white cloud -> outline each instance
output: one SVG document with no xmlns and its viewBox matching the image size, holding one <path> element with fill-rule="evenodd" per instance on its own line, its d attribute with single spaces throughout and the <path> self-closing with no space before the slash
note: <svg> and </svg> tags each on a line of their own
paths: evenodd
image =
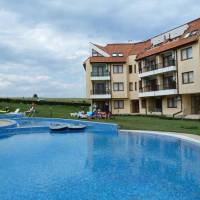
<svg viewBox="0 0 200 200">
<path fill-rule="evenodd" d="M 33 93 L 38 93 L 42 96 L 55 96 L 60 97 L 85 96 L 85 90 L 84 71 L 81 63 L 86 59 L 89 53 L 89 42 L 94 42 L 102 44 L 109 42 L 124 42 L 130 40 L 142 40 L 180 24 L 198 17 L 200 12 L 200 8 L 197 0 L 179 0 L 175 1 L 171 0 L 166 1 L 154 0 L 119 0 L 115 1 L 97 0 L 96 1 L 88 0 L 80 1 L 76 3 L 72 0 L 21 0 L 20 3 L 15 0 L 0 0 L 0 88 L 0 94 L 7 96 L 29 96 Z"/>
<path fill-rule="evenodd" d="M 4 46 L 15 53 L 11 60 L 5 60 L 0 58 L 0 83 L 1 81 L 0 91 L 1 95 L 12 95 L 22 96 L 32 95 L 33 91 L 39 93 L 43 96 L 61 96 L 59 97 L 82 96 L 86 95 L 83 82 L 84 73 L 82 65 L 82 61 L 88 56 L 88 47 L 89 39 L 87 35 L 75 33 L 77 34 L 59 32 L 57 29 L 50 24 L 44 23 L 32 24 L 28 25 L 21 22 L 21 16 L 6 10 L 0 10 L 0 17 L 5 20 L 0 22 L 0 28 L 4 31 L 0 33 L 0 46 Z M 11 24 L 7 23 L 11 18 Z M 10 51 L 9 56 L 13 53 Z"/>
<path fill-rule="evenodd" d="M 0 74 L 0 79 L 1 85 L 0 83 L 1 96 L 7 96 L 6 91 L 10 90 L 11 91 L 13 95 L 10 96 L 24 96 L 24 94 L 29 94 L 27 95 L 31 96 L 35 93 L 39 94 L 41 96 L 60 97 L 61 94 L 70 95 L 74 97 L 78 97 L 75 93 L 73 96 L 73 91 L 80 87 L 80 84 L 76 82 L 72 83 L 65 83 L 64 81 L 60 80 L 54 80 L 48 76 L 43 75 L 37 76 L 18 75 L 12 74 L 5 76 L 5 74 Z M 50 93 L 49 94 L 49 90 L 54 92 Z"/>
</svg>

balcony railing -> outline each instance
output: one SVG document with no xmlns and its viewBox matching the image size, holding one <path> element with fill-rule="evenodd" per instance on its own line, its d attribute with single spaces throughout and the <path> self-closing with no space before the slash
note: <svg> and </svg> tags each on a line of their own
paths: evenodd
<svg viewBox="0 0 200 200">
<path fill-rule="evenodd" d="M 102 95 L 111 94 L 111 91 L 109 90 L 91 90 L 90 93 L 92 95 Z"/>
<path fill-rule="evenodd" d="M 91 72 L 91 76 L 94 77 L 106 76 L 110 76 L 110 72 L 106 71 L 104 72 Z"/>
<path fill-rule="evenodd" d="M 151 92 L 163 90 L 176 89 L 176 82 L 173 83 L 161 85 L 147 85 L 139 89 L 140 94 L 141 93 L 146 92 Z"/>
<path fill-rule="evenodd" d="M 176 60 L 172 59 L 174 60 L 168 60 L 167 62 L 163 63 L 159 63 L 152 65 L 147 65 L 143 67 L 143 68 L 139 70 L 139 73 L 142 73 L 151 71 L 163 68 L 169 67 L 171 66 L 175 66 L 176 64 Z"/>
</svg>

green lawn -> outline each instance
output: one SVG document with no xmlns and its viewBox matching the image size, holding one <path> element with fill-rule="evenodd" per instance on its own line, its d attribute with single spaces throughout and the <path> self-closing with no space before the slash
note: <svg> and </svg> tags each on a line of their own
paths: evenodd
<svg viewBox="0 0 200 200">
<path fill-rule="evenodd" d="M 113 119 L 105 120 L 94 120 L 97 121 L 104 122 L 117 123 L 120 127 L 122 129 L 146 130 L 163 131 L 177 132 L 184 133 L 190 133 L 200 135 L 200 121 L 192 120 L 171 119 L 155 117 L 139 116 L 114 116 Z M 88 106 L 62 105 L 38 105 L 37 107 L 37 111 L 36 116 L 39 117 L 51 117 L 66 118 L 70 118 L 70 117 L 69 113 L 83 110 L 86 111 L 88 110 Z M 22 112 L 27 110 L 30 106 L 30 104 L 18 103 L 14 103 L 0 102 L 0 109 L 4 109 L 7 105 L 9 107 L 11 111 L 14 111 L 17 107 L 18 109 L 19 107 Z"/>
<path fill-rule="evenodd" d="M 145 116 L 117 116 L 111 120 L 107 120 L 108 122 L 112 122 L 117 123 L 120 127 L 121 129 L 138 130 L 144 130 L 163 131 L 171 132 L 188 133 L 200 135 L 200 121 L 192 120 L 171 119 L 165 118 L 153 117 Z"/>
<path fill-rule="evenodd" d="M 46 117 L 63 118 L 69 118 L 69 113 L 73 112 L 77 112 L 82 110 L 87 111 L 89 110 L 88 106 L 69 105 L 50 105 L 47 104 L 43 105 L 37 105 L 36 109 L 36 113 L 35 116 L 40 117 Z M 20 108 L 20 112 L 23 112 L 28 110 L 31 106 L 31 104 L 20 103 L 16 103 L 0 102 L 0 109 L 5 109 L 5 107 L 9 107 L 10 112 L 11 111 L 13 111 L 17 108 Z"/>
</svg>

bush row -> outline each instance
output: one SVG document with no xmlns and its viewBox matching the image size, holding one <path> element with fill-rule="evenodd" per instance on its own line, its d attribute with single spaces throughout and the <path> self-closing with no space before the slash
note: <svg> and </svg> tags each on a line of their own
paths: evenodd
<svg viewBox="0 0 200 200">
<path fill-rule="evenodd" d="M 33 99 L 17 98 L 0 98 L 0 102 L 17 103 L 21 103 L 28 104 L 35 103 L 41 105 L 64 105 L 81 106 L 87 106 L 91 105 L 87 102 L 83 100 L 84 101 L 76 102 L 75 101 L 67 102 L 58 100 L 60 101 L 53 100 L 55 101 L 49 100 L 41 100 Z"/>
</svg>

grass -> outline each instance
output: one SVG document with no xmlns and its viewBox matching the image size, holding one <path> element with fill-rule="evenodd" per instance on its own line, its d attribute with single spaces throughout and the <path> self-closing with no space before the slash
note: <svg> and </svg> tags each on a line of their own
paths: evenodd
<svg viewBox="0 0 200 200">
<path fill-rule="evenodd" d="M 42 105 L 37 105 L 36 111 L 37 109 L 37 111 L 35 115 L 38 117 L 46 117 L 63 118 L 67 118 L 71 117 L 68 115 L 72 112 L 77 112 L 81 110 L 87 111 L 89 109 L 88 106 L 69 105 L 55 105 L 46 104 Z M 0 109 L 4 109 L 7 107 L 8 107 L 10 111 L 15 111 L 17 107 L 18 108 L 20 109 L 20 112 L 23 112 L 28 110 L 31 106 L 31 104 L 20 103 L 0 102 Z"/>
<path fill-rule="evenodd" d="M 96 121 L 112 123 L 117 123 L 120 127 L 121 129 L 136 130 L 142 130 L 163 131 L 171 132 L 188 133 L 193 134 L 200 135 L 200 121 L 198 120 L 184 120 L 178 119 L 164 118 L 144 116 L 114 116 L 113 119 L 105 120 L 94 120 Z M 44 104 L 46 105 L 38 105 L 37 107 L 37 111 L 36 116 L 39 117 L 45 117 L 70 118 L 70 114 L 71 112 L 75 112 L 83 110 L 86 111 L 89 109 L 88 106 L 66 105 L 48 105 Z M 10 107 L 8 108 L 12 111 L 19 107 L 22 112 L 27 110 L 30 108 L 30 104 L 18 103 L 0 102 L 0 109 L 4 109 L 6 107 Z"/>
<path fill-rule="evenodd" d="M 200 121 L 198 120 L 191 120 L 173 119 L 156 117 L 144 116 L 117 116 L 111 120 L 107 120 L 108 122 L 112 122 L 117 123 L 120 127 L 121 129 L 136 130 L 143 130 L 162 131 L 172 132 L 187 133 L 199 135 L 200 135 Z"/>
</svg>

